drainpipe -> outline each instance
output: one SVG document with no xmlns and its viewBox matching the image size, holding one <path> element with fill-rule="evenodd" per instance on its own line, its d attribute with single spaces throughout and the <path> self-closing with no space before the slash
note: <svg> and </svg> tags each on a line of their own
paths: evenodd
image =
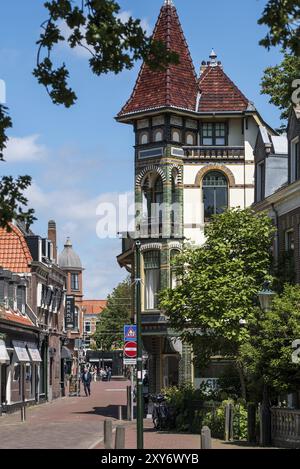
<svg viewBox="0 0 300 469">
<path fill-rule="evenodd" d="M 275 208 L 274 203 L 271 204 L 271 205 L 273 213 L 275 214 L 275 224 L 276 230 L 274 242 L 275 253 L 274 254 L 276 265 L 277 266 L 279 259 L 279 225 L 278 221 L 279 215 L 278 217 L 278 212 Z"/>
</svg>

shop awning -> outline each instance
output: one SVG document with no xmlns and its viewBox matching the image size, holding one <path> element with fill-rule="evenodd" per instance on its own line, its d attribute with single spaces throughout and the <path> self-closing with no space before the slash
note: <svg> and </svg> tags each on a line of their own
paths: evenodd
<svg viewBox="0 0 300 469">
<path fill-rule="evenodd" d="M 32 362 L 42 362 L 41 356 L 36 344 L 31 344 L 27 343 L 27 349 L 28 351 Z"/>
<path fill-rule="evenodd" d="M 3 340 L 0 340 L 0 364 L 5 364 L 10 362 L 10 360 L 5 344 Z"/>
<path fill-rule="evenodd" d="M 72 354 L 70 350 L 65 346 L 62 346 L 61 355 L 61 359 L 69 360 L 72 361 Z"/>
<path fill-rule="evenodd" d="M 17 341 L 13 341 L 13 344 L 15 352 L 20 363 L 21 362 L 29 362 L 31 361 L 26 348 L 26 344 L 23 342 Z"/>
</svg>

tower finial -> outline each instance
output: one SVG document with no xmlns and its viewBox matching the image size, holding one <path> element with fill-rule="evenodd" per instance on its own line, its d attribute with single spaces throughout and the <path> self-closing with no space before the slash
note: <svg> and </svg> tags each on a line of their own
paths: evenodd
<svg viewBox="0 0 300 469">
<path fill-rule="evenodd" d="M 217 64 L 217 55 L 214 50 L 213 48 L 209 57 L 211 59 L 210 64 L 212 66 L 216 66 Z"/>
<path fill-rule="evenodd" d="M 168 6 L 167 5 L 173 6 L 173 1 L 171 0 L 164 0 L 164 5 Z"/>
</svg>

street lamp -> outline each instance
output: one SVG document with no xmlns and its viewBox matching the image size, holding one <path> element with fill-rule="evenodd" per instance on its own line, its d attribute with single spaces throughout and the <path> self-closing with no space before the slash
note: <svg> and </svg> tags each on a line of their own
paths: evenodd
<svg viewBox="0 0 300 469">
<path fill-rule="evenodd" d="M 265 281 L 263 285 L 262 289 L 259 293 L 258 291 L 258 296 L 261 308 L 264 312 L 270 311 L 275 294 L 275 292 L 270 289 L 270 283 L 269 281 Z"/>
<path fill-rule="evenodd" d="M 268 387 L 266 383 L 264 383 L 263 390 L 263 397 L 262 404 L 260 408 L 260 444 L 262 447 L 267 446 L 271 444 L 271 414 L 269 400 L 269 392 Z M 275 292 L 270 289 L 270 281 L 265 281 L 263 285 L 262 290 L 258 293 L 258 297 L 261 308 L 265 313 L 271 310 L 272 304 L 275 295 Z"/>
</svg>

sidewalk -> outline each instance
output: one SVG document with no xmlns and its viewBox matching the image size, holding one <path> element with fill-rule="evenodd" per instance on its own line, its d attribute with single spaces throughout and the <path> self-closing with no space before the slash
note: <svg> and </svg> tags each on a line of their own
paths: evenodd
<svg viewBox="0 0 300 469">
<path fill-rule="evenodd" d="M 136 422 L 118 421 L 118 405 L 126 406 L 126 388 L 129 383 L 128 381 L 113 380 L 109 382 L 102 382 L 92 383 L 92 397 L 83 397 L 66 397 L 44 404 L 27 408 L 27 420 L 23 424 L 20 420 L 20 412 L 0 417 L 0 449 L 103 449 L 103 423 L 106 418 L 113 420 L 114 434 L 117 425 L 124 425 L 126 429 L 126 449 L 136 449 Z M 196 435 L 160 432 L 154 431 L 151 419 L 144 419 L 144 449 L 170 449 L 174 450 L 195 449 L 200 449 L 200 435 Z M 213 449 L 229 449 L 252 448 L 238 443 L 227 443 L 217 440 L 213 440 Z"/>
</svg>

